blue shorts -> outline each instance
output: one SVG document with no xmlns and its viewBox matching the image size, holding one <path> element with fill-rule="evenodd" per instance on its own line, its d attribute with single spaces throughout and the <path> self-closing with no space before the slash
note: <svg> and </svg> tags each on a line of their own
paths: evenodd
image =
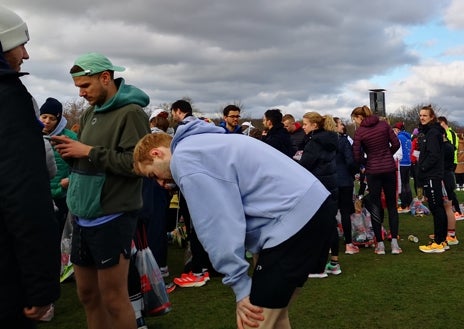
<svg viewBox="0 0 464 329">
<path fill-rule="evenodd" d="M 108 222 L 98 226 L 90 227 L 83 227 L 74 222 L 73 227 L 71 258 L 71 263 L 84 267 L 95 267 L 98 269 L 108 268 L 118 264 L 121 253 L 128 260 L 131 255 L 131 242 L 133 238 L 137 224 L 137 219 L 136 212 L 128 212 Z"/>
</svg>

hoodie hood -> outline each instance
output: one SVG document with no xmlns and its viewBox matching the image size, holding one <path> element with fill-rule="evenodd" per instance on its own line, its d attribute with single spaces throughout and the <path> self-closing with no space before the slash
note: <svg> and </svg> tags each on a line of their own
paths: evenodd
<svg viewBox="0 0 464 329">
<path fill-rule="evenodd" d="M 379 121 L 379 117 L 375 115 L 371 115 L 363 119 L 362 123 L 361 121 L 361 126 L 367 127 L 371 127 L 376 125 Z"/>
<path fill-rule="evenodd" d="M 148 105 L 150 100 L 148 95 L 144 92 L 138 88 L 131 85 L 126 85 L 124 78 L 116 78 L 115 82 L 118 88 L 117 93 L 110 99 L 101 106 L 95 106 L 94 109 L 95 112 L 104 112 L 109 111 L 123 107 L 130 104 L 135 104 L 145 108 Z"/>
<path fill-rule="evenodd" d="M 197 118 L 196 118 L 184 124 L 179 125 L 177 129 L 171 144 L 171 152 L 173 153 L 178 143 L 184 139 L 192 135 L 207 134 L 224 134 L 226 133 L 223 128 L 211 124 Z"/>
<path fill-rule="evenodd" d="M 67 123 L 67 119 L 63 116 L 61 116 L 61 118 L 59 122 L 55 128 L 49 135 L 52 136 L 60 135 L 62 132 L 66 127 Z"/>
<path fill-rule="evenodd" d="M 310 134 L 310 139 L 318 143 L 322 146 L 324 150 L 328 151 L 332 151 L 337 150 L 338 146 L 338 133 L 334 132 L 327 131 L 322 129 L 317 129 L 319 130 L 312 131 Z"/>
</svg>

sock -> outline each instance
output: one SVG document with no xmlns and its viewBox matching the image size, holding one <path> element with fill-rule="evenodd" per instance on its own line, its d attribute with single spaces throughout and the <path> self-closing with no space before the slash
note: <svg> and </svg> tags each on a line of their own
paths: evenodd
<svg viewBox="0 0 464 329">
<path fill-rule="evenodd" d="M 448 229 L 448 235 L 452 237 L 455 237 L 456 233 L 455 234 L 455 229 L 451 230 L 453 229 Z"/>
<path fill-rule="evenodd" d="M 338 260 L 330 260 L 330 264 L 333 266 L 339 265 L 337 264 L 339 263 Z"/>
<path fill-rule="evenodd" d="M 131 303 L 134 310 L 136 319 L 140 318 L 142 315 L 141 310 L 142 312 L 143 306 L 143 298 L 141 293 L 137 294 L 132 296 L 130 296 Z"/>
</svg>

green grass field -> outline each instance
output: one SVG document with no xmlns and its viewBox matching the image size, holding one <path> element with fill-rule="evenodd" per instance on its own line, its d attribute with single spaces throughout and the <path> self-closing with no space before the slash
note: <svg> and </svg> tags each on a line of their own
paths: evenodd
<svg viewBox="0 0 464 329">
<path fill-rule="evenodd" d="M 458 221 L 456 226 L 457 236 L 463 238 L 462 243 L 441 254 L 424 254 L 418 250 L 418 245 L 428 242 L 428 234 L 433 233 L 431 216 L 414 217 L 409 214 L 400 214 L 400 245 L 404 252 L 400 255 L 390 255 L 390 242 L 386 241 L 386 255 L 379 256 L 374 253 L 372 248 L 362 248 L 360 253 L 355 255 L 345 255 L 342 240 L 340 258 L 343 274 L 322 279 L 309 279 L 299 297 L 291 307 L 290 314 L 293 329 L 319 328 L 457 328 L 464 324 L 463 300 L 464 292 L 464 221 Z M 173 307 L 169 314 L 159 317 L 146 318 L 149 328 L 164 329 L 195 328 L 228 329 L 235 329 L 235 304 L 232 289 L 222 285 L 220 278 L 213 278 L 205 286 L 198 288 L 177 288 L 170 296 Z M 65 328 L 70 329 L 86 327 L 84 312 L 76 297 L 74 281 L 62 284 L 62 297 L 56 302 L 55 317 L 50 323 L 43 323 L 38 328 L 45 329 Z M 183 249 L 170 245 L 168 260 L 171 276 L 179 275 L 183 265 Z M 419 237 L 419 243 L 408 242 L 407 237 L 410 233 Z M 464 193 L 459 192 L 458 196 L 461 201 Z"/>
</svg>

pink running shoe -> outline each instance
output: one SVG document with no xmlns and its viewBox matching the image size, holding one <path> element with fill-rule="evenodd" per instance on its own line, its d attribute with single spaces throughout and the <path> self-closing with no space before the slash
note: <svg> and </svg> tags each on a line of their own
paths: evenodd
<svg viewBox="0 0 464 329">
<path fill-rule="evenodd" d="M 359 253 L 359 247 L 356 246 L 351 243 L 350 244 L 346 244 L 345 254 L 354 254 Z"/>
</svg>

